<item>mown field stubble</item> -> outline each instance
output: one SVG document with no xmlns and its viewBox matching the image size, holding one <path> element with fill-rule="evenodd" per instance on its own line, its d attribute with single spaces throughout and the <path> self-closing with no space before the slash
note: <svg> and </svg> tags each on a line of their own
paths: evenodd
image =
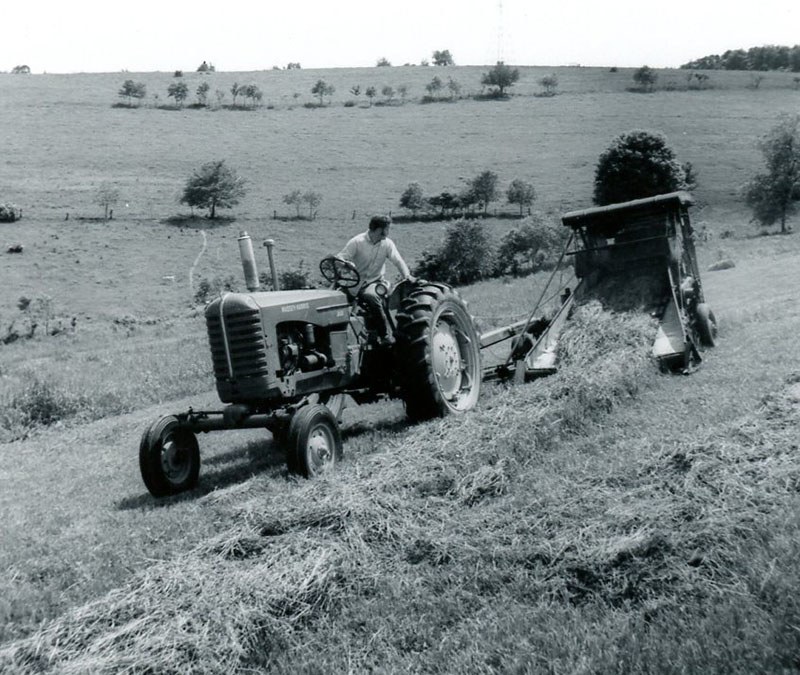
<svg viewBox="0 0 800 675">
<path fill-rule="evenodd" d="M 50 294 L 59 317 L 78 316 L 77 332 L 0 346 L 0 376 L 5 400 L 35 378 L 78 408 L 63 421 L 1 445 L 0 669 L 16 672 L 233 672 L 268 666 L 279 672 L 793 672 L 799 669 L 797 424 L 800 374 L 796 270 L 800 257 L 794 236 L 754 238 L 735 191 L 759 166 L 754 143 L 781 111 L 797 110 L 797 93 L 777 80 L 754 92 L 726 72 L 718 90 L 629 94 L 630 72 L 558 69 L 563 94 L 550 99 L 533 97 L 535 79 L 552 69 L 524 69 L 519 96 L 507 102 L 458 101 L 446 104 L 343 108 L 350 85 L 407 83 L 418 98 L 433 69 L 391 69 L 215 75 L 223 88 L 235 79 L 256 81 L 275 108 L 249 112 L 110 108 L 124 75 L 1 77 L 0 121 L 11 159 L 0 168 L 1 197 L 24 207 L 24 220 L 1 228 L 7 240 L 25 243 L 23 255 L 3 255 L 0 277 L 0 322 L 14 315 L 19 295 Z M 662 377 L 647 356 L 653 328 L 645 316 L 610 314 L 588 306 L 571 322 L 561 371 L 549 379 L 516 388 L 488 387 L 476 413 L 408 428 L 399 404 L 349 409 L 345 418 L 345 462 L 336 475 L 310 483 L 288 478 L 281 455 L 264 432 L 223 433 L 200 438 L 204 464 L 197 491 L 156 503 L 141 485 L 135 453 L 142 428 L 160 413 L 214 402 L 202 317 L 192 305 L 187 275 L 202 246 L 201 221 L 172 224 L 167 219 L 187 211 L 174 200 L 189 172 L 200 162 L 223 157 L 249 179 L 249 193 L 230 221 L 204 229 L 207 245 L 194 277 L 241 274 L 234 241 L 240 229 L 277 240 L 280 263 L 315 262 L 363 227 L 368 212 L 393 210 L 404 187 L 414 179 L 433 194 L 487 169 L 535 182 L 538 209 L 550 215 L 589 205 L 594 163 L 613 136 L 632 127 L 664 131 L 681 161 L 692 161 L 700 177 L 694 221 L 712 234 L 700 251 L 702 264 L 730 256 L 738 267 L 704 275 L 705 292 L 722 325 L 720 344 L 692 377 Z M 539 282 L 534 278 L 462 289 L 479 319 L 519 318 Z M 398 223 L 392 235 L 410 261 L 441 239 L 444 223 Z M 279 198 L 294 187 L 318 190 L 325 196 L 316 222 L 271 219 L 292 214 Z M 77 219 L 100 215 L 91 194 L 102 179 L 118 183 L 123 196 L 111 223 Z M 331 108 L 304 109 L 311 85 L 321 75 L 338 86 Z M 446 73 L 476 89 L 481 68 L 457 68 Z M 146 74 L 150 92 L 167 88 L 171 75 Z M 488 219 L 498 239 L 514 220 Z"/>
</svg>

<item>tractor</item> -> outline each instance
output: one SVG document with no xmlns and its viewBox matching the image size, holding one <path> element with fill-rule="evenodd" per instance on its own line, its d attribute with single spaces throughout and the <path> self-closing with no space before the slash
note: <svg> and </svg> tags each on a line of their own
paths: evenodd
<svg viewBox="0 0 800 675">
<path fill-rule="evenodd" d="M 205 318 L 217 393 L 225 407 L 219 410 L 193 410 L 164 416 L 154 421 L 143 433 L 139 451 L 140 471 L 149 493 L 161 498 L 194 488 L 201 468 L 197 434 L 226 429 L 266 428 L 285 450 L 289 471 L 309 478 L 332 469 L 342 459 L 342 441 L 339 427 L 346 402 L 366 403 L 388 398 L 403 399 L 408 417 L 414 421 L 467 412 L 477 404 L 482 378 L 480 339 L 465 303 L 450 285 L 423 281 L 399 283 L 390 293 L 387 285 L 378 286 L 393 332 L 393 345 L 378 339 L 378 328 L 356 293 L 361 281 L 355 265 L 338 257 L 325 257 L 318 268 L 329 288 L 261 291 L 250 237 L 245 232 L 238 237 L 248 292 L 227 292 L 206 305 Z M 267 240 L 273 288 L 278 288 L 271 240 Z"/>
</svg>

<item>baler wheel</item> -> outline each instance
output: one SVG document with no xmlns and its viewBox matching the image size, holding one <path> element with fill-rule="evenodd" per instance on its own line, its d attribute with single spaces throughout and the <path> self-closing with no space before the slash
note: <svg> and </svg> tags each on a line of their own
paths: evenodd
<svg viewBox="0 0 800 675">
<path fill-rule="evenodd" d="M 716 339 L 718 332 L 717 322 L 714 313 L 706 303 L 698 303 L 696 310 L 696 318 L 698 334 L 702 345 L 709 347 L 714 347 L 716 343 Z"/>
<path fill-rule="evenodd" d="M 287 464 L 291 472 L 310 478 L 331 470 L 342 458 L 343 452 L 341 435 L 335 418 L 330 410 L 325 405 L 313 403 L 302 407 L 293 417 L 289 425 L 287 440 Z"/>
<path fill-rule="evenodd" d="M 146 487 L 154 497 L 163 497 L 179 493 L 194 488 L 198 480 L 200 465 L 199 447 L 194 433 L 180 427 L 177 418 L 170 415 L 158 419 L 144 431 L 140 444 L 139 455 L 140 471 Z"/>
<path fill-rule="evenodd" d="M 456 291 L 445 285 L 431 283 L 414 289 L 403 301 L 397 316 L 397 343 L 395 349 L 401 393 L 409 418 L 416 421 L 466 412 L 477 404 L 482 376 L 480 341 L 472 318 L 465 304 Z"/>
</svg>

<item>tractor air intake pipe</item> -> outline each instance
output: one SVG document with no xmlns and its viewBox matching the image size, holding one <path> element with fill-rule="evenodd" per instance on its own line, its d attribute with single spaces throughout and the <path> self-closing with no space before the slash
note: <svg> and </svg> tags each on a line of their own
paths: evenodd
<svg viewBox="0 0 800 675">
<path fill-rule="evenodd" d="M 274 291 L 280 290 L 279 285 L 278 279 L 273 257 L 273 247 L 275 243 L 273 239 L 268 239 L 264 241 L 264 246 L 266 246 L 268 251 L 268 256 L 270 268 L 271 277 Z"/>
<path fill-rule="evenodd" d="M 260 285 L 252 243 L 250 236 L 244 230 L 239 235 L 238 240 L 244 275 L 247 289 L 252 292 L 258 290 Z"/>
</svg>

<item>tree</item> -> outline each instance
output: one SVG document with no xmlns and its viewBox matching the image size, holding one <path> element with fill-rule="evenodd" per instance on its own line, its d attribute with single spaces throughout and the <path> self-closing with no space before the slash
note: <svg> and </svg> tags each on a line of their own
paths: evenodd
<svg viewBox="0 0 800 675">
<path fill-rule="evenodd" d="M 455 65 L 454 60 L 449 50 L 437 50 L 433 52 L 432 59 L 435 66 L 451 66 Z"/>
<path fill-rule="evenodd" d="M 520 74 L 518 69 L 506 65 L 502 62 L 498 62 L 490 71 L 482 75 L 481 84 L 485 86 L 496 87 L 492 94 L 497 97 L 501 97 L 505 96 L 505 90 L 513 85 L 519 80 Z"/>
<path fill-rule="evenodd" d="M 688 188 L 685 168 L 678 162 L 663 135 L 642 130 L 633 130 L 622 134 L 613 140 L 608 149 L 601 154 L 595 173 L 594 184 L 594 201 L 598 206 L 643 198 Z"/>
<path fill-rule="evenodd" d="M 309 205 L 309 219 L 313 221 L 316 215 L 316 210 L 322 200 L 322 196 L 320 193 L 313 191 L 307 191 L 302 196 L 302 201 Z"/>
<path fill-rule="evenodd" d="M 384 57 L 380 57 L 382 58 L 379 58 L 376 64 L 377 67 L 390 67 L 392 64 Z"/>
<path fill-rule="evenodd" d="M 393 87 L 389 85 L 387 85 L 382 88 L 382 94 L 386 99 L 387 103 L 391 103 L 392 100 L 395 94 L 395 91 Z"/>
<path fill-rule="evenodd" d="M 301 69 L 301 64 L 298 62 L 289 62 L 286 67 L 287 70 L 292 70 L 297 69 L 297 70 Z"/>
<path fill-rule="evenodd" d="M 296 189 L 284 195 L 283 196 L 282 201 L 289 205 L 294 205 L 296 209 L 296 213 L 298 220 L 300 217 L 300 208 L 302 201 L 302 192 L 298 189 Z"/>
<path fill-rule="evenodd" d="M 408 85 L 404 84 L 398 86 L 397 91 L 401 98 L 401 101 L 404 102 L 408 94 Z"/>
<path fill-rule="evenodd" d="M 511 230 L 504 236 L 498 249 L 495 273 L 499 275 L 509 274 L 517 276 L 538 271 L 544 264 L 557 258 L 564 245 L 565 228 L 555 224 L 546 222 L 539 215 L 525 220 L 523 225 L 518 229 Z"/>
<path fill-rule="evenodd" d="M 234 109 L 236 106 L 236 99 L 238 95 L 242 92 L 242 86 L 235 82 L 234 82 L 230 89 L 233 99 L 233 103 L 232 105 Z"/>
<path fill-rule="evenodd" d="M 535 198 L 535 191 L 532 184 L 520 179 L 514 179 L 510 184 L 506 192 L 507 201 L 511 204 L 515 204 L 519 205 L 520 213 L 521 218 L 523 215 L 523 208 L 527 206 L 531 206 Z"/>
<path fill-rule="evenodd" d="M 354 86 L 350 88 L 350 93 L 357 98 L 359 97 L 361 92 L 361 88 L 360 85 L 354 85 Z"/>
<path fill-rule="evenodd" d="M 456 99 L 460 95 L 461 91 L 461 85 L 451 77 L 448 79 L 447 86 L 450 93 L 451 99 Z"/>
<path fill-rule="evenodd" d="M 209 82 L 202 82 L 198 87 L 196 91 L 197 100 L 199 105 L 203 106 L 207 105 L 207 98 L 210 87 Z"/>
<path fill-rule="evenodd" d="M 371 86 L 366 89 L 365 94 L 368 98 L 370 102 L 370 108 L 372 105 L 373 100 L 376 95 L 377 95 L 377 91 L 376 87 L 372 86 Z"/>
<path fill-rule="evenodd" d="M 104 219 L 108 221 L 110 208 L 116 204 L 119 199 L 119 189 L 111 183 L 104 181 L 99 186 L 95 194 L 94 202 L 104 209 Z"/>
<path fill-rule="evenodd" d="M 12 74 L 30 74 L 32 69 L 27 65 L 17 65 L 11 70 Z"/>
<path fill-rule="evenodd" d="M 426 84 L 426 89 L 431 97 L 437 97 L 443 86 L 442 80 L 438 76 L 434 76 L 430 83 Z"/>
<path fill-rule="evenodd" d="M 173 97 L 180 108 L 183 104 L 188 95 L 188 86 L 184 81 L 170 83 L 168 90 L 168 97 Z"/>
<path fill-rule="evenodd" d="M 759 142 L 759 147 L 764 156 L 767 172 L 755 175 L 745 188 L 746 203 L 752 208 L 754 220 L 763 226 L 768 226 L 780 221 L 781 233 L 787 232 L 786 221 L 797 209 L 797 202 L 800 198 L 800 115 L 783 117 Z"/>
<path fill-rule="evenodd" d="M 483 224 L 476 222 L 459 222 L 447 228 L 444 242 L 438 250 L 423 252 L 422 259 L 414 269 L 414 275 L 456 285 L 472 283 L 491 276 L 494 269 L 494 251 L 491 240 Z"/>
<path fill-rule="evenodd" d="M 245 194 L 244 179 L 239 176 L 235 170 L 226 166 L 224 160 L 218 160 L 203 164 L 187 181 L 180 202 L 192 207 L 205 208 L 209 210 L 208 218 L 213 220 L 216 216 L 217 207 L 227 208 L 236 205 Z"/>
<path fill-rule="evenodd" d="M 200 65 L 196 70 L 197 72 L 201 72 L 205 73 L 210 72 L 214 72 L 215 68 L 213 64 L 203 61 Z"/>
<path fill-rule="evenodd" d="M 551 74 L 542 78 L 537 81 L 543 87 L 545 96 L 555 96 L 558 85 L 558 79 L 555 74 Z"/>
<path fill-rule="evenodd" d="M 421 186 L 416 182 L 412 182 L 408 186 L 401 196 L 399 203 L 401 207 L 412 211 L 413 217 L 416 218 L 417 211 L 425 206 L 425 200 Z"/>
<path fill-rule="evenodd" d="M 259 87 L 253 83 L 240 87 L 240 93 L 244 95 L 246 102 L 248 99 L 252 101 L 252 107 L 255 108 L 258 102 L 262 101 L 263 94 Z"/>
<path fill-rule="evenodd" d="M 644 65 L 633 73 L 633 78 L 634 82 L 645 91 L 652 91 L 657 79 L 657 74 L 653 69 L 646 65 Z"/>
<path fill-rule="evenodd" d="M 328 96 L 330 101 L 330 98 L 335 91 L 335 87 L 326 83 L 323 79 L 319 79 L 314 85 L 311 90 L 311 93 L 319 97 L 321 107 L 323 104 L 323 97 Z"/>
<path fill-rule="evenodd" d="M 470 188 L 476 199 L 476 202 L 483 205 L 484 216 L 486 216 L 489 203 L 497 199 L 497 189 L 498 175 L 489 170 L 486 170 L 473 179 L 470 184 Z"/>
<path fill-rule="evenodd" d="M 140 82 L 138 83 L 130 79 L 124 81 L 123 85 L 118 92 L 119 97 L 127 98 L 128 106 L 132 106 L 133 98 L 138 100 L 144 98 L 146 94 L 146 85 Z"/>
</svg>

